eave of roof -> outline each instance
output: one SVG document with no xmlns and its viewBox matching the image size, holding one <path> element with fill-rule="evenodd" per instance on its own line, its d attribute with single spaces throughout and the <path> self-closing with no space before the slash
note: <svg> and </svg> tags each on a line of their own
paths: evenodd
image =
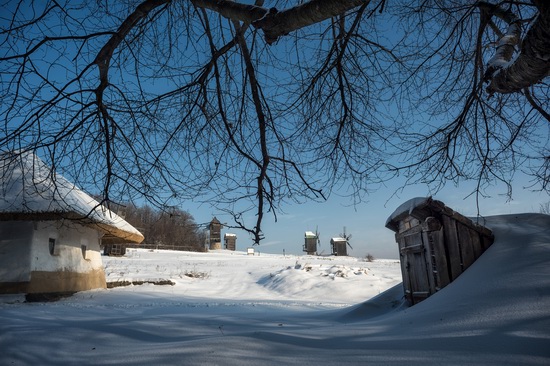
<svg viewBox="0 0 550 366">
<path fill-rule="evenodd" d="M 0 154 L 0 220 L 50 220 L 67 219 L 79 221 L 84 225 L 93 227 L 107 235 L 117 238 L 122 242 L 140 243 L 144 237 L 140 232 L 122 218 L 99 204 L 99 202 L 81 190 L 62 176 L 54 172 L 41 160 L 31 152 L 8 152 Z"/>
</svg>

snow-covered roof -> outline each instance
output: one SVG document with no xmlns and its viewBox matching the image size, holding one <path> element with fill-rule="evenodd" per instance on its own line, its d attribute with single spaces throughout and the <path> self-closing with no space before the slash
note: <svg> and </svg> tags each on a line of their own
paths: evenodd
<svg viewBox="0 0 550 366">
<path fill-rule="evenodd" d="M 390 215 L 386 221 L 386 228 L 392 221 L 396 221 L 400 216 L 410 215 L 415 208 L 426 205 L 431 201 L 431 197 L 417 197 L 410 199 L 402 204 Z"/>
<path fill-rule="evenodd" d="M 422 221 L 426 219 L 429 216 L 437 216 L 444 215 L 455 221 L 457 221 L 471 229 L 476 231 L 485 236 L 492 237 L 491 231 L 487 228 L 477 223 L 446 206 L 443 202 L 431 198 L 433 197 L 417 197 L 407 201 L 399 206 L 390 216 L 386 222 L 386 228 L 390 229 L 396 232 L 399 230 L 399 222 L 409 216 L 411 216 Z"/>
<path fill-rule="evenodd" d="M 106 234 L 111 241 L 140 243 L 144 239 L 143 235 L 136 229 L 122 218 L 99 204 L 99 202 L 81 190 L 62 176 L 54 172 L 39 158 L 31 152 L 7 152 L 0 154 L 0 220 L 29 220 L 34 219 L 43 220 L 63 218 L 78 220 L 88 226 L 92 226 Z"/>
<path fill-rule="evenodd" d="M 338 237 L 333 237 L 332 239 L 331 237 L 331 242 L 346 242 L 347 240 L 346 238 Z"/>
<path fill-rule="evenodd" d="M 233 233 L 227 233 L 225 234 L 224 235 L 224 236 L 229 237 L 236 237 L 237 235 Z"/>
<path fill-rule="evenodd" d="M 305 234 L 305 238 L 315 238 L 317 237 L 316 234 L 310 231 L 306 231 Z"/>
</svg>

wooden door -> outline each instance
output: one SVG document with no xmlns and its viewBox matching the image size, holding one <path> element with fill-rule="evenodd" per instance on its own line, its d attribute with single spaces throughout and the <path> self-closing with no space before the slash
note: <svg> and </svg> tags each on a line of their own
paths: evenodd
<svg viewBox="0 0 550 366">
<path fill-rule="evenodd" d="M 401 264 L 405 294 L 408 301 L 412 304 L 418 303 L 432 294 L 432 285 L 433 277 L 431 274 L 431 266 L 421 230 L 421 226 L 416 226 L 398 235 L 398 239 L 400 248 Z"/>
</svg>

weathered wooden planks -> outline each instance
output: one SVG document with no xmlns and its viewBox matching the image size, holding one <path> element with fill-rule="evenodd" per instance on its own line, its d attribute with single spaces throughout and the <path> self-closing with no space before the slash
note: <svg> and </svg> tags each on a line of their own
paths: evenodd
<svg viewBox="0 0 550 366">
<path fill-rule="evenodd" d="M 402 214 L 395 214 L 393 220 L 388 219 L 386 227 L 396 231 L 396 240 L 399 247 L 404 290 L 406 298 L 413 304 L 423 300 L 441 289 L 453 281 L 470 266 L 493 243 L 493 236 L 490 230 L 475 223 L 444 205 L 444 203 L 430 199 L 418 200 L 421 204 Z"/>
</svg>

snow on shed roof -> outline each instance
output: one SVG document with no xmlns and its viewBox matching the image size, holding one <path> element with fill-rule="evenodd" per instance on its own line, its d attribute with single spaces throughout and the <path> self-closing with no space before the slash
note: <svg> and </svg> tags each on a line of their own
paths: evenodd
<svg viewBox="0 0 550 366">
<path fill-rule="evenodd" d="M 305 238 L 317 238 L 316 234 L 310 231 L 306 231 L 305 234 Z"/>
<path fill-rule="evenodd" d="M 396 221 L 400 216 L 404 216 L 409 215 L 418 207 L 423 206 L 431 202 L 431 197 L 416 197 L 411 199 L 410 199 L 402 204 L 390 215 L 386 221 L 386 228 L 392 221 Z"/>
<path fill-rule="evenodd" d="M 144 237 L 140 232 L 122 218 L 99 204 L 100 203 L 81 190 L 62 176 L 54 172 L 39 158 L 31 152 L 6 152 L 0 154 L 0 220 L 44 220 L 64 218 L 79 220 L 84 224 L 95 228 L 105 233 L 111 242 L 141 242 Z"/>
</svg>

